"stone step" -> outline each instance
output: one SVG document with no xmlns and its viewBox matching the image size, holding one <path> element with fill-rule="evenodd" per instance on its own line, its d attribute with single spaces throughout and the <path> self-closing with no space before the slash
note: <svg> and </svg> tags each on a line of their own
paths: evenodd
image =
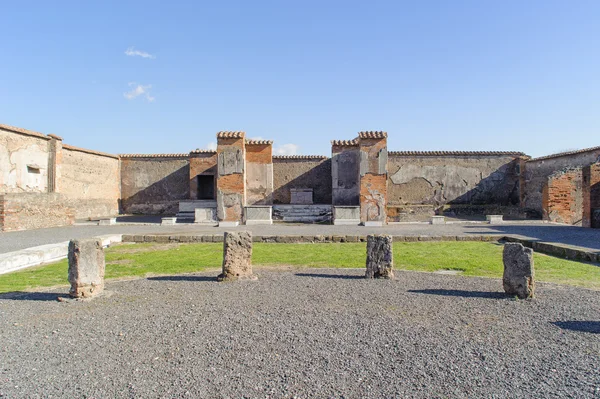
<svg viewBox="0 0 600 399">
<path fill-rule="evenodd" d="M 329 221 L 331 220 L 331 216 L 311 216 L 295 217 L 291 217 L 285 216 L 287 217 L 283 217 L 282 221 L 284 222 L 297 223 L 315 223 Z"/>
</svg>

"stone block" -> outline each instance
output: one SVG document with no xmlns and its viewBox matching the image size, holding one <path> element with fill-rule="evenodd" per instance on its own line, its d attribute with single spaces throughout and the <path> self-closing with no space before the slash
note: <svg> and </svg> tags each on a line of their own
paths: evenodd
<svg viewBox="0 0 600 399">
<path fill-rule="evenodd" d="M 367 235 L 367 242 L 366 278 L 381 278 L 392 279 L 394 278 L 393 269 L 393 239 L 391 235 Z"/>
<path fill-rule="evenodd" d="M 534 297 L 535 282 L 534 281 L 534 269 L 533 250 L 525 247 L 519 243 L 505 243 L 503 251 L 503 261 L 504 267 L 503 282 L 503 286 L 506 293 L 512 295 L 516 295 L 522 299 Z"/>
<path fill-rule="evenodd" d="M 383 221 L 365 221 L 364 224 L 365 227 L 383 227 L 384 223 Z"/>
<path fill-rule="evenodd" d="M 432 216 L 430 222 L 432 225 L 445 224 L 445 216 Z"/>
<path fill-rule="evenodd" d="M 218 277 L 218 281 L 226 281 L 244 279 L 257 279 L 252 273 L 252 265 L 251 261 L 252 253 L 252 236 L 251 232 L 245 231 L 240 232 L 225 232 L 223 239 L 224 243 L 223 248 L 223 261 L 222 272 Z"/>
<path fill-rule="evenodd" d="M 99 221 L 99 225 L 115 225 L 116 223 L 116 218 L 108 218 L 106 219 L 100 219 Z"/>
<path fill-rule="evenodd" d="M 95 296 L 101 293 L 104 289 L 105 261 L 103 246 L 101 241 L 97 239 L 85 239 L 83 240 L 72 240 L 69 242 L 68 255 L 68 261 L 69 265 L 68 274 L 68 280 L 71 286 L 69 293 L 73 298 L 87 298 Z"/>
<path fill-rule="evenodd" d="M 333 206 L 333 225 L 360 225 L 360 206 Z"/>
<path fill-rule="evenodd" d="M 503 222 L 503 215 L 486 215 L 486 219 L 489 223 L 490 224 L 499 224 Z"/>
<path fill-rule="evenodd" d="M 216 208 L 194 208 L 194 223 L 205 224 L 210 224 L 212 225 L 217 223 L 216 215 Z"/>
<path fill-rule="evenodd" d="M 161 219 L 161 225 L 175 225 L 177 220 L 177 218 L 175 217 L 164 217 L 162 218 Z"/>
<path fill-rule="evenodd" d="M 290 191 L 291 200 L 290 203 L 293 204 L 313 204 L 313 188 L 291 188 Z"/>
<path fill-rule="evenodd" d="M 237 221 L 219 221 L 218 227 L 237 227 L 239 224 L 239 222 Z"/>
<path fill-rule="evenodd" d="M 252 206 L 246 206 L 244 209 L 244 219 L 246 225 L 260 225 L 264 224 L 268 225 L 273 223 L 272 216 L 272 207 L 263 205 L 256 205 Z"/>
</svg>

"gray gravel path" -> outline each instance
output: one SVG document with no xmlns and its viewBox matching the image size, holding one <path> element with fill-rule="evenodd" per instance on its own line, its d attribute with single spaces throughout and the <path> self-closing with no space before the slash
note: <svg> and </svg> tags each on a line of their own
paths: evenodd
<svg viewBox="0 0 600 399">
<path fill-rule="evenodd" d="M 217 273 L 154 278 L 108 283 L 106 288 L 113 294 L 88 302 L 57 303 L 56 291 L 9 298 L 0 295 L 0 398 L 50 397 L 55 398 L 143 398 L 166 397 L 213 398 L 315 398 L 368 398 L 391 397 L 420 398 L 448 397 L 453 398 L 596 398 L 600 396 L 600 296 L 597 291 L 540 283 L 537 299 L 522 301 L 503 296 L 500 280 L 399 271 L 397 281 L 368 281 L 361 278 L 363 271 L 320 269 L 280 270 L 257 269 L 259 280 L 234 283 L 216 283 L 213 278 Z"/>
<path fill-rule="evenodd" d="M 112 226 L 103 226 L 85 225 L 0 233 L 0 253 L 4 253 L 41 245 L 61 242 L 76 238 L 88 238 L 100 235 L 111 234 L 179 234 L 194 233 L 221 234 L 227 230 L 250 230 L 253 234 L 272 235 L 289 234 L 312 235 L 322 234 L 365 235 L 374 233 L 398 235 L 464 235 L 475 234 L 517 235 L 537 240 L 569 244 L 600 251 L 600 229 L 594 229 L 537 222 L 523 223 L 507 222 L 501 225 L 475 224 L 471 223 L 439 225 L 419 224 L 403 224 L 380 227 L 288 224 L 276 224 L 269 226 L 240 226 L 233 228 L 224 228 L 185 224 L 173 226 L 120 224 Z"/>
</svg>

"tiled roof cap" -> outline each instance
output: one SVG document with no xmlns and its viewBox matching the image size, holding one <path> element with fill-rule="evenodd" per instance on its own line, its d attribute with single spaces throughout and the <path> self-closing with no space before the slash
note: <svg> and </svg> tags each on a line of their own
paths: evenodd
<svg viewBox="0 0 600 399">
<path fill-rule="evenodd" d="M 387 155 L 396 156 L 522 156 L 527 157 L 527 155 L 521 152 L 511 151 L 389 151 Z"/>
<path fill-rule="evenodd" d="M 119 154 L 120 159 L 121 158 L 176 158 L 187 157 L 190 155 L 181 153 L 177 154 L 175 153 L 173 154 Z"/>
<path fill-rule="evenodd" d="M 49 137 L 42 133 L 37 132 L 21 128 L 3 124 L 0 124 L 0 129 L 6 130 L 27 135 L 45 139 L 49 141 Z"/>
<path fill-rule="evenodd" d="M 262 140 L 248 139 L 250 140 L 246 140 L 246 144 L 249 145 L 272 145 L 274 141 L 270 140 Z"/>
<path fill-rule="evenodd" d="M 217 133 L 217 138 L 224 139 L 235 139 L 244 138 L 245 136 L 245 132 L 241 131 L 221 131 Z"/>
<path fill-rule="evenodd" d="M 354 140 L 332 140 L 331 143 L 332 145 L 337 146 L 355 146 L 359 144 L 358 140 L 356 139 L 352 139 Z"/>
<path fill-rule="evenodd" d="M 548 159 L 553 158 L 571 155 L 581 154 L 582 153 L 600 150 L 600 146 L 596 146 L 598 147 L 592 147 L 579 150 L 570 151 L 559 153 L 549 155 L 530 159 L 529 162 Z"/>
<path fill-rule="evenodd" d="M 329 157 L 322 155 L 275 155 L 271 158 L 276 159 L 295 159 L 299 160 L 306 159 L 314 160 L 319 159 L 326 159 Z"/>
<path fill-rule="evenodd" d="M 119 156 L 102 152 L 91 150 L 86 149 L 73 146 L 65 144 L 63 144 L 63 149 L 74 151 L 76 151 L 90 154 L 95 155 L 113 158 L 117 159 L 120 157 Z"/>
<path fill-rule="evenodd" d="M 363 132 L 359 132 L 358 137 L 362 139 L 378 139 L 387 138 L 387 132 L 379 131 L 361 131 Z"/>
<path fill-rule="evenodd" d="M 52 134 L 48 134 L 47 136 L 54 139 L 62 141 L 63 139 L 63 138 L 57 135 Z"/>
<path fill-rule="evenodd" d="M 193 150 L 189 153 L 192 154 L 216 154 L 216 150 L 204 149 L 198 149 L 200 148 Z"/>
</svg>

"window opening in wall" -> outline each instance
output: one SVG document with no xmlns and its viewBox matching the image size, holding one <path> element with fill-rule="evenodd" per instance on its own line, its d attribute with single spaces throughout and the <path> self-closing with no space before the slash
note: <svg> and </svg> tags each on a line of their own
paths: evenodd
<svg viewBox="0 0 600 399">
<path fill-rule="evenodd" d="M 198 194 L 197 198 L 201 200 L 211 200 L 215 199 L 215 175 L 197 175 L 197 182 Z"/>
<path fill-rule="evenodd" d="M 515 167 L 515 172 L 517 176 L 520 176 L 521 172 L 521 169 L 520 164 L 516 164 Z"/>
<path fill-rule="evenodd" d="M 36 174 L 40 174 L 40 168 L 38 167 L 27 165 L 27 172 L 29 173 Z"/>
</svg>

